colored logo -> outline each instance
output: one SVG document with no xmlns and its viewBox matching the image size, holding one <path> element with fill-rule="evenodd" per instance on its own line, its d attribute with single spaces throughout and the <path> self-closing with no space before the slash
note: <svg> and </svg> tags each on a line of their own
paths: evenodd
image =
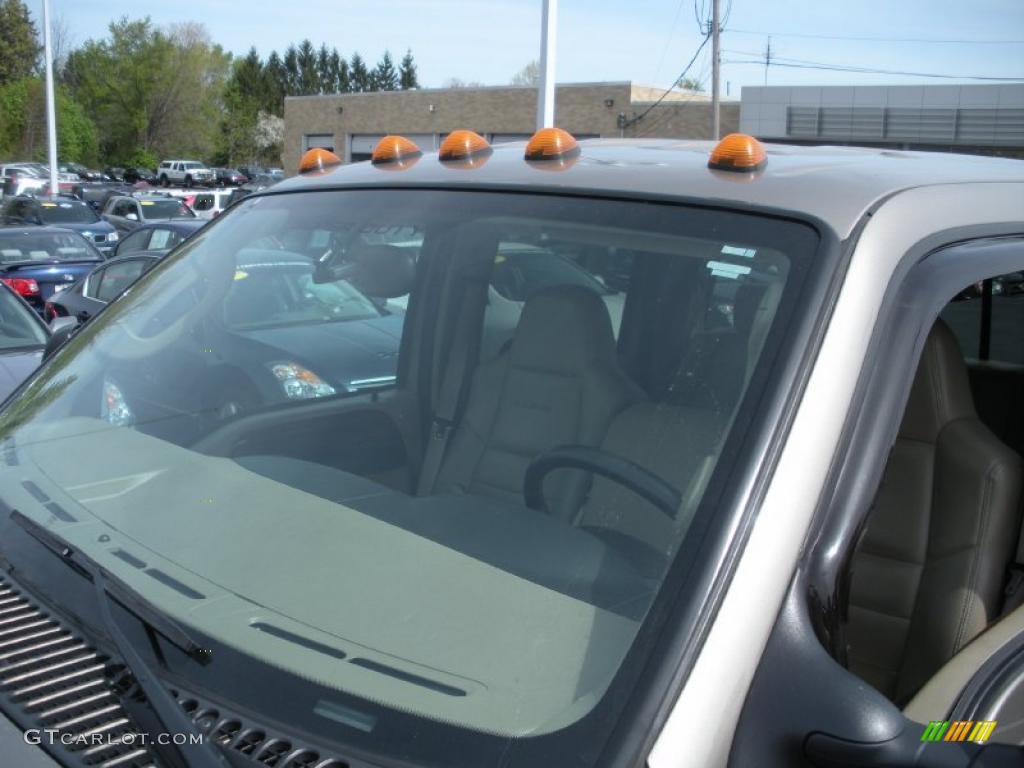
<svg viewBox="0 0 1024 768">
<path fill-rule="evenodd" d="M 931 721 L 922 735 L 921 741 L 928 741 L 983 742 L 987 741 L 997 724 L 997 721 Z"/>
</svg>

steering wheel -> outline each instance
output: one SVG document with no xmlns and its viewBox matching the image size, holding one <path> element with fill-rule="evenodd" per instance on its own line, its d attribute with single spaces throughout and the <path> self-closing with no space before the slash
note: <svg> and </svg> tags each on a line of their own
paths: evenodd
<svg viewBox="0 0 1024 768">
<path fill-rule="evenodd" d="M 112 326 L 120 331 L 126 338 L 123 343 L 113 343 L 107 352 L 111 357 L 122 360 L 135 360 L 151 356 L 181 337 L 189 323 L 202 316 L 222 299 L 233 279 L 234 269 L 202 270 L 190 262 L 190 271 L 180 276 L 173 284 L 166 277 L 160 282 L 162 303 L 158 305 L 154 313 L 150 307 L 144 308 L 150 315 L 146 325 L 159 321 L 161 313 L 167 312 L 178 313 L 179 317 L 152 335 L 141 335 L 134 326 L 139 322 L 130 312 L 117 317 Z M 193 303 L 185 310 L 173 305 L 192 296 Z M 196 299 L 196 290 L 201 292 Z M 138 303 L 135 308 L 143 308 Z"/>
<path fill-rule="evenodd" d="M 605 477 L 625 487 L 648 501 L 669 518 L 674 520 L 681 503 L 681 493 L 665 480 L 636 463 L 594 447 L 578 445 L 565 445 L 553 448 L 536 457 L 527 468 L 524 480 L 524 497 L 527 506 L 538 511 L 547 511 L 543 493 L 544 478 L 552 471 L 561 468 L 569 468 L 582 470 Z"/>
</svg>

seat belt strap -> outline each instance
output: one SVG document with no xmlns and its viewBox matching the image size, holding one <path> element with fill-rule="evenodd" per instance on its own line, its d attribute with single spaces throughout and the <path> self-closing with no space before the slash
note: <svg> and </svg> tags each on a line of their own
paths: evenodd
<svg viewBox="0 0 1024 768">
<path fill-rule="evenodd" d="M 431 422 L 426 449 L 417 485 L 417 496 L 429 495 L 433 490 L 440 471 L 448 443 L 457 421 L 461 402 L 467 389 L 473 368 L 472 364 L 478 350 L 482 321 L 487 295 L 486 286 L 475 280 L 467 280 L 463 289 L 463 298 L 457 318 L 448 360 L 438 397 L 438 403 Z"/>
</svg>

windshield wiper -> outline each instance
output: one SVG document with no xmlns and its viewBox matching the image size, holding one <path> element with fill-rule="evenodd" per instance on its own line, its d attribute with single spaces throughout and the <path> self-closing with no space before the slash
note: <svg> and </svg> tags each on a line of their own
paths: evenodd
<svg viewBox="0 0 1024 768">
<path fill-rule="evenodd" d="M 161 727 L 169 734 L 187 734 L 200 737 L 197 745 L 189 739 L 187 760 L 184 753 L 185 745 L 173 745 L 190 768 L 230 768 L 227 759 L 188 716 L 118 625 L 111 611 L 111 603 L 116 601 L 152 631 L 158 633 L 194 658 L 199 646 L 189 637 L 186 631 L 87 555 L 77 550 L 64 538 L 40 525 L 14 509 L 9 518 L 79 574 L 92 581 L 95 586 L 101 617 L 112 642 L 119 652 L 129 672 L 148 702 Z"/>
</svg>

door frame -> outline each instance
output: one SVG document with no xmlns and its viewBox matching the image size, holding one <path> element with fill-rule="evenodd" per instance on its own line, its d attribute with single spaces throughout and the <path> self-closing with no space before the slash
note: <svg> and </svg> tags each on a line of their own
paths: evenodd
<svg viewBox="0 0 1024 768">
<path fill-rule="evenodd" d="M 756 755 L 758 766 L 814 765 L 804 756 L 804 745 L 810 733 L 829 734 L 866 745 L 859 760 L 899 765 L 911 749 L 923 751 L 919 739 L 925 726 L 906 718 L 897 706 L 843 667 L 845 651 L 843 607 L 848 593 L 849 566 L 893 444 L 926 338 L 939 313 L 965 285 L 1024 268 L 1024 224 L 991 228 L 966 227 L 924 241 L 907 253 L 902 278 L 892 282 L 882 306 L 852 405 L 796 572 L 749 693 L 730 757 L 730 764 L 744 765 Z M 966 756 L 981 748 L 962 744 Z M 950 713 L 935 712 L 936 720 Z"/>
</svg>

